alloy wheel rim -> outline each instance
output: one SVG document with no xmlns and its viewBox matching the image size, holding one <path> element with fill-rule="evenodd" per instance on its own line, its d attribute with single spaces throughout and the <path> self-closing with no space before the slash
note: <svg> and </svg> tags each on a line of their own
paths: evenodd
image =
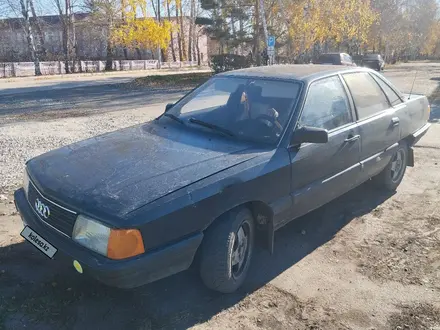
<svg viewBox="0 0 440 330">
<path fill-rule="evenodd" d="M 393 158 L 391 164 L 391 178 L 393 182 L 397 182 L 400 178 L 403 172 L 404 166 L 404 151 L 401 149 L 396 152 L 396 153 Z"/>
<path fill-rule="evenodd" d="M 231 268 L 233 277 L 236 278 L 240 277 L 246 267 L 248 261 L 250 242 L 250 228 L 248 223 L 244 222 L 239 228 L 235 234 L 232 253 L 231 260 Z"/>
</svg>

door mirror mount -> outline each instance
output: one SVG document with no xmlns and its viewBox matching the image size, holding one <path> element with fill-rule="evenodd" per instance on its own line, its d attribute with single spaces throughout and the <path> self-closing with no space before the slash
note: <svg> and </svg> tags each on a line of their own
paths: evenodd
<svg viewBox="0 0 440 330">
<path fill-rule="evenodd" d="M 174 103 L 170 103 L 166 105 L 165 112 L 168 112 L 174 105 Z"/>
<path fill-rule="evenodd" d="M 310 127 L 303 126 L 295 131 L 292 137 L 290 145 L 293 146 L 297 146 L 303 143 L 327 143 L 329 138 L 328 131 L 325 129 L 320 128 Z"/>
</svg>

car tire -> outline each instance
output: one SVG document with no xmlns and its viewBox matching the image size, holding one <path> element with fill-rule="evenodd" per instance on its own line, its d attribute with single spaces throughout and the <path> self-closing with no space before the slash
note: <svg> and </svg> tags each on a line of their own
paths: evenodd
<svg viewBox="0 0 440 330">
<path fill-rule="evenodd" d="M 395 191 L 400 184 L 403 179 L 406 169 L 408 162 L 408 146 L 403 140 L 399 145 L 397 149 L 394 153 L 389 163 L 382 172 L 375 177 L 373 179 L 378 187 L 387 191 Z"/>
<path fill-rule="evenodd" d="M 200 264 L 200 274 L 203 281 L 206 286 L 211 289 L 223 293 L 231 293 L 237 290 L 243 283 L 248 272 L 253 253 L 255 232 L 254 221 L 250 210 L 244 207 L 239 207 L 223 215 L 210 227 L 206 230 L 203 242 L 201 247 Z"/>
</svg>

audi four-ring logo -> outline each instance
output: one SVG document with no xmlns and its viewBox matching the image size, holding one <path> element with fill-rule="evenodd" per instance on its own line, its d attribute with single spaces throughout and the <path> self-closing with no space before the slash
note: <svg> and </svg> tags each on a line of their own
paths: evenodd
<svg viewBox="0 0 440 330">
<path fill-rule="evenodd" d="M 43 203 L 37 198 L 35 202 L 35 208 L 38 214 L 41 216 L 46 219 L 49 218 L 50 214 L 50 210 L 48 206 Z"/>
</svg>

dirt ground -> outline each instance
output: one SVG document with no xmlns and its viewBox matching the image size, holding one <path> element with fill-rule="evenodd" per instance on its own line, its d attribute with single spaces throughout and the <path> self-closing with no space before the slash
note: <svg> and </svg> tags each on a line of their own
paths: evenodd
<svg viewBox="0 0 440 330">
<path fill-rule="evenodd" d="M 200 282 L 197 271 L 193 269 L 135 290 L 120 290 L 106 287 L 85 276 L 77 274 L 69 264 L 49 260 L 20 238 L 21 222 L 12 202 L 12 191 L 20 185 L 23 162 L 28 158 L 61 145 L 152 118 L 163 110 L 163 104 L 99 113 L 70 111 L 69 115 L 58 118 L 41 113 L 0 120 L 0 275 L 0 329 L 187 329 L 320 329 L 324 330 L 349 329 L 415 329 L 440 330 L 440 126 L 439 95 L 440 65 L 424 63 L 408 67 L 402 66 L 385 73 L 402 91 L 409 91 L 417 69 L 415 91 L 429 95 L 433 106 L 430 131 L 415 148 L 416 166 L 408 169 L 403 182 L 395 194 L 384 194 L 367 183 L 316 211 L 288 225 L 276 234 L 274 256 L 262 250 L 257 251 L 246 283 L 238 293 L 223 295 L 206 290 Z"/>
</svg>

